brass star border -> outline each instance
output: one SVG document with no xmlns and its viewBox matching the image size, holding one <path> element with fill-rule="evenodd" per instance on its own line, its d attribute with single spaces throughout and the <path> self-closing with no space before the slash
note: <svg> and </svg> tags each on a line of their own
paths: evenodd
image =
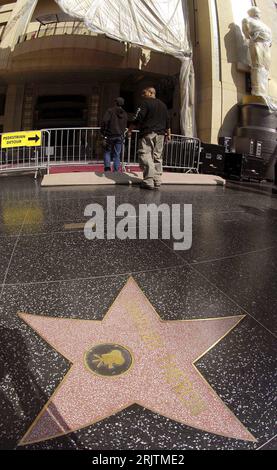
<svg viewBox="0 0 277 470">
<path fill-rule="evenodd" d="M 132 405 L 136 404 L 174 421 L 199 430 L 229 438 L 255 442 L 255 438 L 243 425 L 219 397 L 197 368 L 195 364 L 221 341 L 244 319 L 245 315 L 238 316 L 190 320 L 178 320 L 166 321 L 162 320 L 134 279 L 130 277 L 101 321 L 40 316 L 18 313 L 19 317 L 26 323 L 54 349 L 66 358 L 72 365 L 18 445 L 27 445 L 55 438 L 86 428 L 120 412 Z M 94 374 L 87 368 L 86 356 L 93 346 L 106 345 L 118 345 L 132 354 L 132 367 L 119 375 L 105 377 Z"/>
</svg>

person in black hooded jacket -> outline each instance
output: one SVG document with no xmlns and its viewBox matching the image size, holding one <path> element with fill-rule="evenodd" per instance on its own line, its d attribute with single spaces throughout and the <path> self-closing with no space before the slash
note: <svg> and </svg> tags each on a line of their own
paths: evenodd
<svg viewBox="0 0 277 470">
<path fill-rule="evenodd" d="M 123 108 L 124 104 L 124 99 L 120 97 L 115 100 L 115 106 L 107 110 L 104 116 L 103 121 L 101 127 L 101 133 L 105 140 L 104 164 L 105 171 L 111 171 L 111 158 L 113 161 L 113 166 L 115 172 L 119 171 L 120 165 L 120 159 L 124 138 L 124 134 L 126 130 L 127 126 L 127 114 Z"/>
</svg>

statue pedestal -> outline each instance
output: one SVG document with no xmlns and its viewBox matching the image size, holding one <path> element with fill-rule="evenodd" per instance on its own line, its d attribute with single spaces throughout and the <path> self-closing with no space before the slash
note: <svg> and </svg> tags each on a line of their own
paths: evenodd
<svg viewBox="0 0 277 470">
<path fill-rule="evenodd" d="M 240 106 L 240 123 L 235 132 L 234 139 L 234 145 L 237 153 L 241 153 L 255 157 L 262 158 L 265 163 L 265 178 L 271 181 L 274 181 L 274 172 L 277 155 L 277 113 L 271 113 L 266 103 L 262 97 L 250 95 L 252 96 L 245 96 Z"/>
</svg>

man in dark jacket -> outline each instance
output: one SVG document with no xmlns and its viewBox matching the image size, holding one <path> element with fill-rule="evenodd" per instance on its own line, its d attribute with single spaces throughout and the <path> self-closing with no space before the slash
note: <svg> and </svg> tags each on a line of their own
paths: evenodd
<svg viewBox="0 0 277 470">
<path fill-rule="evenodd" d="M 167 107 L 163 102 L 156 98 L 156 90 L 151 87 L 144 89 L 142 94 L 143 100 L 140 107 L 138 109 L 133 122 L 129 129 L 129 138 L 132 130 L 137 125 L 140 129 L 140 135 L 138 152 L 140 161 L 143 168 L 143 181 L 140 187 L 147 189 L 159 188 L 161 186 L 162 166 L 162 155 L 165 137 L 169 140 L 171 139 L 171 134 L 169 117 Z"/>
<path fill-rule="evenodd" d="M 124 134 L 126 130 L 127 124 L 127 113 L 123 110 L 124 103 L 124 99 L 120 97 L 115 100 L 115 106 L 107 110 L 104 116 L 103 121 L 101 127 L 101 132 L 104 137 L 105 141 L 104 163 L 105 171 L 111 171 L 111 158 L 113 161 L 113 166 L 115 172 L 119 171 L 120 165 L 120 159 L 124 138 Z"/>
</svg>

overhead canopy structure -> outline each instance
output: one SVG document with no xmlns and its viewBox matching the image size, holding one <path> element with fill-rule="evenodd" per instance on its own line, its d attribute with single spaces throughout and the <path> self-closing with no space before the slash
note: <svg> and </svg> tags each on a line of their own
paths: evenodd
<svg viewBox="0 0 277 470">
<path fill-rule="evenodd" d="M 89 29 L 97 33 L 105 34 L 112 38 L 138 45 L 157 51 L 170 54 L 180 59 L 182 63 L 180 75 L 181 95 L 181 128 L 183 133 L 188 136 L 195 136 L 194 101 L 194 76 L 188 19 L 188 11 L 187 0 L 60 0 L 55 0 L 64 11 L 74 17 L 81 18 Z"/>
</svg>

